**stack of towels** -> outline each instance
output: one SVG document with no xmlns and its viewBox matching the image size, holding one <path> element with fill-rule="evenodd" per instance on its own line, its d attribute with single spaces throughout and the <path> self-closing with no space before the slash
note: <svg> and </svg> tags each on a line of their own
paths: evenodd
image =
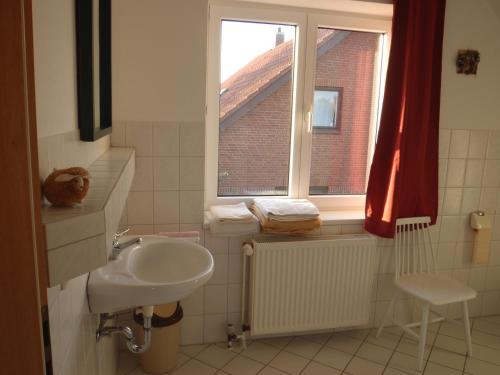
<svg viewBox="0 0 500 375">
<path fill-rule="evenodd" d="M 264 233 L 299 234 L 305 234 L 317 229 L 321 226 L 321 221 L 319 217 L 319 211 L 317 207 L 309 201 L 305 199 L 284 199 L 262 198 L 256 198 L 251 208 L 259 220 Z"/>
<path fill-rule="evenodd" d="M 259 222 L 255 216 L 250 212 L 245 203 L 238 203 L 240 204 L 228 205 L 221 205 L 211 206 L 208 214 L 209 218 L 211 232 L 215 234 L 223 234 L 234 235 L 252 233 L 256 233 L 260 231 Z"/>
</svg>

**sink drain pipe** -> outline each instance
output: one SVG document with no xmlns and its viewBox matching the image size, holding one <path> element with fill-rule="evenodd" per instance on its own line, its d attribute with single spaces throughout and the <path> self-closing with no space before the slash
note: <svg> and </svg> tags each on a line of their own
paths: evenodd
<svg viewBox="0 0 500 375">
<path fill-rule="evenodd" d="M 138 345 L 135 341 L 135 337 L 131 328 L 127 326 L 111 326 L 105 327 L 106 322 L 114 317 L 113 315 L 106 314 L 102 314 L 101 313 L 99 327 L 95 337 L 99 343 L 100 337 L 109 336 L 114 333 L 120 333 L 124 335 L 127 348 L 133 353 L 138 354 L 146 352 L 151 347 L 151 333 L 152 327 L 151 322 L 153 314 L 154 306 L 146 306 L 139 309 L 142 313 L 143 319 L 144 341 L 142 345 Z"/>
</svg>

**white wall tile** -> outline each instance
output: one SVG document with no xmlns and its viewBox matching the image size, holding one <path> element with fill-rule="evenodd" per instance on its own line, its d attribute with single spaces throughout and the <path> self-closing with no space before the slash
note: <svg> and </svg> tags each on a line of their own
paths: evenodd
<svg viewBox="0 0 500 375">
<path fill-rule="evenodd" d="M 241 310 L 241 296 L 242 288 L 241 284 L 229 284 L 228 289 L 228 307 L 227 309 L 228 313 L 233 313 L 242 311 Z"/>
<path fill-rule="evenodd" d="M 154 172 L 154 191 L 160 191 L 179 190 L 179 164 L 180 162 L 178 157 L 155 157 L 153 162 Z"/>
<path fill-rule="evenodd" d="M 449 157 L 449 153 L 451 136 L 451 131 L 448 129 L 439 128 L 439 158 L 447 158 Z"/>
<path fill-rule="evenodd" d="M 179 125 L 176 123 L 170 123 L 153 123 L 153 156 L 179 156 Z"/>
<path fill-rule="evenodd" d="M 464 186 L 469 187 L 480 187 L 482 180 L 484 168 L 484 160 L 469 159 L 467 162 Z"/>
<path fill-rule="evenodd" d="M 498 189 L 496 188 L 483 188 L 481 191 L 480 203 L 479 208 L 482 212 L 483 211 L 488 214 L 494 214 L 496 209 L 497 202 L 498 196 Z"/>
<path fill-rule="evenodd" d="M 467 214 L 477 210 L 479 207 L 480 198 L 481 192 L 480 188 L 465 188 L 463 191 L 462 199 L 461 212 Z"/>
<path fill-rule="evenodd" d="M 453 268 L 454 263 L 455 251 L 456 243 L 440 243 L 437 250 L 437 264 L 439 269 L 449 269 Z"/>
<path fill-rule="evenodd" d="M 204 196 L 203 191 L 180 191 L 180 223 L 199 223 L 203 222 L 203 216 Z"/>
<path fill-rule="evenodd" d="M 446 186 L 447 178 L 448 159 L 439 159 L 439 163 L 438 167 L 439 171 L 439 187 L 443 187 Z"/>
<path fill-rule="evenodd" d="M 445 192 L 442 214 L 445 215 L 457 215 L 460 213 L 460 209 L 462 198 L 462 188 L 447 188 Z"/>
<path fill-rule="evenodd" d="M 468 153 L 469 139 L 469 130 L 451 130 L 451 137 L 449 155 L 450 158 L 466 158 Z"/>
<path fill-rule="evenodd" d="M 441 221 L 440 233 L 439 242 L 452 242 L 456 240 L 456 232 L 458 228 L 459 222 L 459 218 L 456 216 L 442 216 Z"/>
<path fill-rule="evenodd" d="M 228 271 L 228 282 L 231 283 L 238 283 L 242 282 L 242 265 L 243 255 L 241 254 L 236 254 L 231 253 L 229 254 Z"/>
<path fill-rule="evenodd" d="M 206 285 L 205 287 L 204 314 L 216 314 L 225 313 L 227 306 L 227 285 Z"/>
<path fill-rule="evenodd" d="M 180 302 L 182 306 L 185 316 L 197 315 L 202 315 L 204 308 L 204 289 L 205 288 L 201 287 L 196 290 L 189 296 Z"/>
<path fill-rule="evenodd" d="M 130 192 L 128 198 L 127 202 L 128 218 L 128 224 L 153 224 L 153 192 Z"/>
<path fill-rule="evenodd" d="M 111 145 L 114 147 L 124 147 L 126 144 L 126 123 L 119 121 L 113 123 L 112 127 L 111 140 Z"/>
<path fill-rule="evenodd" d="M 204 182 L 204 158 L 200 157 L 180 157 L 180 190 L 203 190 Z"/>
<path fill-rule="evenodd" d="M 198 316 L 188 316 L 184 317 L 181 323 L 181 341 L 182 345 L 201 344 L 204 340 L 204 315 Z"/>
<path fill-rule="evenodd" d="M 214 284 L 227 284 L 228 274 L 228 254 L 213 254 L 214 262 L 214 272 L 211 278 L 207 283 L 207 285 Z"/>
<path fill-rule="evenodd" d="M 470 139 L 468 157 L 476 159 L 483 159 L 485 156 L 487 147 L 488 137 L 488 131 L 471 131 L 470 135 Z"/>
<path fill-rule="evenodd" d="M 447 171 L 446 186 L 449 187 L 459 187 L 463 186 L 464 182 L 465 171 L 466 161 L 465 159 L 449 159 L 447 167 Z"/>
<path fill-rule="evenodd" d="M 490 131 L 489 135 L 486 158 L 489 159 L 500 159 L 500 131 Z"/>
<path fill-rule="evenodd" d="M 204 320 L 204 342 L 218 342 L 226 340 L 227 314 L 217 314 L 215 315 L 205 315 Z"/>
<path fill-rule="evenodd" d="M 479 292 L 483 291 L 485 288 L 487 269 L 487 267 L 473 267 L 470 271 L 469 283 L 468 284 L 474 289 Z"/>
<path fill-rule="evenodd" d="M 136 152 L 136 156 L 152 156 L 153 152 L 153 140 L 152 127 L 151 123 L 128 123 L 126 130 L 126 145 L 135 148 Z"/>
<path fill-rule="evenodd" d="M 500 288 L 500 267 L 498 266 L 492 266 L 488 267 L 485 284 L 485 290 L 489 291 L 494 290 L 499 290 Z"/>
<path fill-rule="evenodd" d="M 180 156 L 197 156 L 204 157 L 204 146 L 205 142 L 204 135 L 204 123 L 184 123 L 180 125 Z"/>
<path fill-rule="evenodd" d="M 154 223 L 159 224 L 164 224 L 179 223 L 179 192 L 175 191 L 155 191 L 154 194 Z"/>
<path fill-rule="evenodd" d="M 135 173 L 131 187 L 131 191 L 153 191 L 153 158 L 149 157 L 136 157 L 135 163 Z"/>
<path fill-rule="evenodd" d="M 482 184 L 483 187 L 500 187 L 500 159 L 496 160 L 486 160 L 485 165 Z"/>
</svg>

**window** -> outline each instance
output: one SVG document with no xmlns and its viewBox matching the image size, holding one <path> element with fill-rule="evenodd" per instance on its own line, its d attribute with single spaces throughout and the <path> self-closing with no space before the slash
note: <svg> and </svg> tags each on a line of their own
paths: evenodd
<svg viewBox="0 0 500 375">
<path fill-rule="evenodd" d="M 340 111 L 341 89 L 335 88 L 315 88 L 314 95 L 312 126 L 317 128 L 336 129 L 338 126 L 338 116 L 340 115 Z"/>
<path fill-rule="evenodd" d="M 206 205 L 228 203 L 250 199 L 254 196 L 296 197 L 309 198 L 322 209 L 344 207 L 362 207 L 378 121 L 385 61 L 390 20 L 367 16 L 344 16 L 333 14 L 310 14 L 281 7 L 256 8 L 215 6 L 210 5 L 207 88 L 206 181 Z"/>
</svg>

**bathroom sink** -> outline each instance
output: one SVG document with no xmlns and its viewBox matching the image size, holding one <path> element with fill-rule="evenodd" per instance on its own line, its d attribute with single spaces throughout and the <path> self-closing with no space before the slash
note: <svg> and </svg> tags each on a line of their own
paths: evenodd
<svg viewBox="0 0 500 375">
<path fill-rule="evenodd" d="M 139 306 L 154 305 L 173 302 L 183 299 L 208 281 L 212 275 L 214 268 L 213 257 L 207 249 L 189 240 L 169 238 L 160 236 L 142 236 L 142 242 L 130 246 L 122 251 L 116 260 L 110 260 L 107 265 L 91 272 L 88 282 L 88 289 L 89 305 L 92 312 L 96 313 L 113 312 Z M 123 236 L 122 243 L 134 237 L 132 236 Z"/>
</svg>

